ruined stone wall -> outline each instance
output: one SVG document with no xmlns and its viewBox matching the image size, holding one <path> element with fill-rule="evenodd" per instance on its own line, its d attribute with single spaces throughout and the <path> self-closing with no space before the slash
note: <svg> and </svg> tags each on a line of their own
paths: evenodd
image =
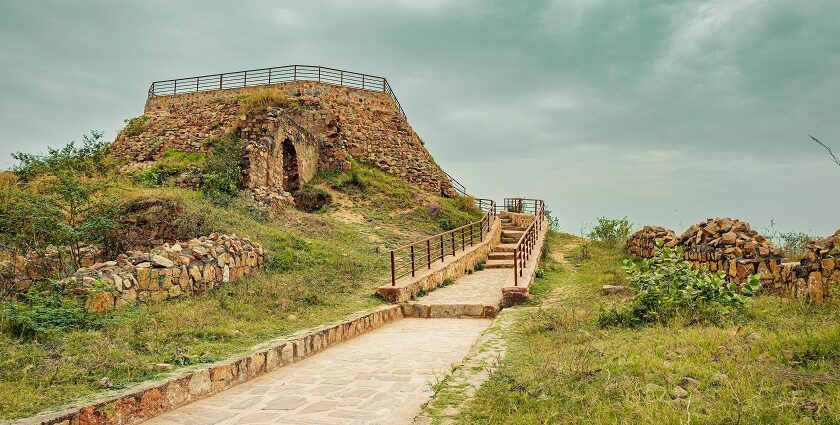
<svg viewBox="0 0 840 425">
<path fill-rule="evenodd" d="M 100 312 L 138 301 L 159 301 L 175 297 L 203 293 L 223 283 L 233 281 L 249 275 L 264 267 L 266 260 L 266 253 L 259 244 L 253 243 L 246 237 L 227 236 L 214 233 L 209 236 L 171 245 L 167 244 L 147 252 L 132 251 L 119 255 L 116 260 L 96 264 L 79 269 L 74 275 L 59 282 L 60 286 L 69 293 L 86 299 L 85 305 L 88 310 Z"/>
<path fill-rule="evenodd" d="M 653 257 L 657 244 L 661 241 L 664 246 L 671 248 L 675 247 L 677 242 L 677 237 L 674 231 L 660 226 L 644 226 L 643 228 L 633 233 L 626 242 L 625 246 L 625 250 L 629 253 L 638 257 L 647 258 Z"/>
<path fill-rule="evenodd" d="M 134 161 L 148 161 L 160 158 L 167 149 L 191 152 L 207 150 L 202 141 L 212 135 L 220 135 L 238 128 L 246 128 L 250 122 L 260 122 L 262 118 L 242 115 L 242 105 L 245 97 L 268 90 L 276 90 L 293 96 L 300 107 L 288 108 L 283 112 L 313 137 L 319 148 L 318 168 L 347 168 L 352 158 L 400 176 L 427 191 L 450 194 L 454 193 L 445 175 L 425 149 L 419 137 L 402 116 L 390 96 L 384 93 L 306 81 L 299 81 L 266 86 L 183 94 L 173 96 L 148 98 L 144 113 L 147 120 L 140 130 L 131 133 L 124 131 L 117 137 L 112 151 L 116 156 Z M 250 139 L 242 139 L 246 142 L 257 142 Z"/>
<path fill-rule="evenodd" d="M 751 274 L 760 274 L 763 289 L 787 296 L 807 298 L 819 303 L 831 296 L 832 286 L 840 283 L 840 229 L 835 235 L 808 245 L 804 258 L 800 262 L 787 261 L 780 250 L 773 247 L 771 243 L 744 222 L 727 218 L 715 218 L 693 225 L 675 240 L 671 239 L 673 231 L 657 226 L 648 226 L 634 233 L 628 241 L 625 248 L 629 253 L 642 258 L 651 258 L 654 254 L 655 240 L 666 240 L 670 247 L 682 247 L 684 257 L 695 268 L 704 268 L 713 272 L 720 271 L 725 273 L 729 281 L 740 284 L 745 282 Z"/>
<path fill-rule="evenodd" d="M 242 139 L 247 141 L 243 147 L 243 183 L 245 187 L 252 189 L 263 187 L 275 192 L 291 191 L 298 188 L 317 173 L 319 160 L 319 146 L 312 135 L 277 108 L 254 115 L 254 117 L 245 121 L 247 126 L 241 129 Z M 291 146 L 296 164 L 295 173 L 287 173 L 284 168 L 291 159 L 286 145 Z M 297 182 L 290 185 L 290 181 Z"/>
</svg>

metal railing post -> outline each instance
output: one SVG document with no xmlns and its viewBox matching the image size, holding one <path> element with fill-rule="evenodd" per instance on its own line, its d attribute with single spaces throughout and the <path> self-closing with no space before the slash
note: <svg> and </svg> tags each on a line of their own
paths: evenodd
<svg viewBox="0 0 840 425">
<path fill-rule="evenodd" d="M 174 81 L 173 90 L 173 95 L 175 95 L 177 91 L 177 80 Z"/>
<path fill-rule="evenodd" d="M 268 73 L 268 83 L 270 86 L 271 82 L 272 72 L 272 68 L 269 68 Z"/>
<path fill-rule="evenodd" d="M 365 87 L 365 76 L 366 75 L 362 74 L 362 89 L 366 88 Z"/>
<path fill-rule="evenodd" d="M 391 268 L 391 274 L 392 286 L 395 286 L 395 255 L 393 249 L 390 254 Z"/>
<path fill-rule="evenodd" d="M 410 249 L 411 261 L 411 274 L 413 278 L 415 275 L 415 254 L 414 245 L 412 245 Z"/>
<path fill-rule="evenodd" d="M 517 272 L 518 264 L 518 248 L 514 248 L 514 286 L 518 286 L 518 270 Z"/>
<path fill-rule="evenodd" d="M 340 86 L 343 86 L 343 71 L 340 71 Z"/>
<path fill-rule="evenodd" d="M 243 87 L 247 87 L 247 71 L 244 71 Z"/>
<path fill-rule="evenodd" d="M 220 74 L 219 77 L 219 88 L 221 91 L 223 84 L 223 74 Z"/>
<path fill-rule="evenodd" d="M 293 81 L 297 81 L 297 65 L 294 65 L 293 68 Z"/>
<path fill-rule="evenodd" d="M 199 90 L 199 77 L 196 77 L 196 92 L 200 91 Z"/>
<path fill-rule="evenodd" d="M 321 68 L 319 65 L 318 70 L 318 82 L 321 82 Z"/>
<path fill-rule="evenodd" d="M 431 256 L 430 243 L 430 239 L 427 239 L 426 241 L 427 257 L 428 269 L 432 268 L 431 267 Z"/>
</svg>

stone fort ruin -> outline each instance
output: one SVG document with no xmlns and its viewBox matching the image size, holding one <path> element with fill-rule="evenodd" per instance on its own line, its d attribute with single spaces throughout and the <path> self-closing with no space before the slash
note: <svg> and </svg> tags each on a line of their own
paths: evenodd
<svg viewBox="0 0 840 425">
<path fill-rule="evenodd" d="M 287 66 L 154 82 L 149 90 L 141 125 L 123 130 L 115 140 L 112 154 L 136 164 L 150 164 L 171 150 L 188 153 L 208 151 L 207 139 L 236 133 L 242 142 L 241 166 L 244 188 L 276 200 L 288 200 L 290 192 L 297 190 L 322 169 L 349 169 L 353 160 L 373 166 L 401 177 L 426 191 L 452 196 L 458 193 L 451 179 L 434 161 L 420 138 L 407 121 L 404 113 L 386 78 L 314 66 L 291 65 Z"/>
</svg>

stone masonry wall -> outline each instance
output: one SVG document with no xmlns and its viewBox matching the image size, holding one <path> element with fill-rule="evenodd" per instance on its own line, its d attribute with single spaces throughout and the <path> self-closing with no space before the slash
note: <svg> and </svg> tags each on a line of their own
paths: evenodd
<svg viewBox="0 0 840 425">
<path fill-rule="evenodd" d="M 660 226 L 644 226 L 643 228 L 633 233 L 626 242 L 625 246 L 625 250 L 629 253 L 636 256 L 644 258 L 651 258 L 654 254 L 655 249 L 660 241 L 667 247 L 672 248 L 676 246 L 677 242 L 677 237 L 674 231 Z"/>
<path fill-rule="evenodd" d="M 808 298 L 816 302 L 821 302 L 830 297 L 832 285 L 840 283 L 840 229 L 831 237 L 813 243 L 808 246 L 804 258 L 799 262 L 786 261 L 780 250 L 773 247 L 771 243 L 751 228 L 748 223 L 728 218 L 715 218 L 693 225 L 674 240 L 670 239 L 673 231 L 656 226 L 648 226 L 634 233 L 626 243 L 626 250 L 637 257 L 650 258 L 654 255 L 655 241 L 663 239 L 672 247 L 682 247 L 683 257 L 696 268 L 705 268 L 711 271 L 723 271 L 730 281 L 741 284 L 752 274 L 760 274 L 763 288 L 786 296 Z"/>
<path fill-rule="evenodd" d="M 100 312 L 138 301 L 159 301 L 184 295 L 203 293 L 223 283 L 233 281 L 249 275 L 262 268 L 266 262 L 266 254 L 260 245 L 252 242 L 246 237 L 228 236 L 214 233 L 209 236 L 171 245 L 166 244 L 149 252 L 131 251 L 119 256 L 114 260 L 79 269 L 74 275 L 59 282 L 64 290 L 77 296 L 86 298 L 86 309 Z"/>
<path fill-rule="evenodd" d="M 351 157 L 402 177 L 425 190 L 436 193 L 454 194 L 448 179 L 423 146 L 422 141 L 402 116 L 391 98 L 384 93 L 306 81 L 299 81 L 267 86 L 222 90 L 148 98 L 144 113 L 148 119 L 137 134 L 128 134 L 124 131 L 117 137 L 112 151 L 115 156 L 135 161 L 150 161 L 161 157 L 165 151 L 171 149 L 188 152 L 205 151 L 202 141 L 209 136 L 221 134 L 248 126 L 246 119 L 260 122 L 260 118 L 241 116 L 241 106 L 246 96 L 268 90 L 276 90 L 292 95 L 302 107 L 285 109 L 287 116 L 313 137 L 319 148 L 318 168 L 348 168 Z M 246 143 L 257 140 L 243 139 Z"/>
</svg>

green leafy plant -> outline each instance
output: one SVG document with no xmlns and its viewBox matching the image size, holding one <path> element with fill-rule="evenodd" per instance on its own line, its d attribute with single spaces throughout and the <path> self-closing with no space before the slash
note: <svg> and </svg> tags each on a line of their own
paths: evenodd
<svg viewBox="0 0 840 425">
<path fill-rule="evenodd" d="M 212 151 L 207 157 L 201 187 L 202 193 L 209 199 L 217 203 L 225 203 L 238 194 L 242 181 L 241 159 L 242 145 L 237 134 L 229 134 L 223 137 L 212 137 L 205 140 L 205 145 Z"/>
<path fill-rule="evenodd" d="M 54 175 L 61 172 L 70 173 L 91 177 L 106 172 L 110 165 L 107 156 L 111 143 L 104 139 L 104 133 L 99 131 L 91 131 L 89 135 L 83 135 L 81 143 L 71 142 L 62 148 L 47 148 L 47 154 L 33 154 L 21 152 L 13 153 L 12 157 L 18 162 L 13 168 L 18 180 L 28 182 L 41 175 Z"/>
<path fill-rule="evenodd" d="M 596 224 L 587 235 L 591 240 L 603 242 L 610 246 L 614 246 L 625 241 L 629 236 L 632 225 L 626 217 L 619 219 L 610 219 L 603 217 L 599 217 Z"/>
<path fill-rule="evenodd" d="M 65 331 L 81 329 L 95 328 L 100 325 L 99 317 L 87 312 L 79 300 L 70 299 L 55 295 L 43 296 L 34 291 L 29 291 L 23 301 L 11 301 L 3 302 L 0 306 L 2 310 L 2 324 L 10 334 L 20 338 L 30 338 L 42 333 L 53 331 Z"/>
<path fill-rule="evenodd" d="M 126 125 L 123 131 L 125 135 L 130 137 L 135 136 L 141 134 L 145 126 L 148 121 L 148 117 L 144 115 L 124 120 Z"/>
<path fill-rule="evenodd" d="M 598 321 L 601 327 L 619 326 L 630 327 L 638 327 L 653 323 L 667 324 L 678 318 L 688 323 L 713 323 L 717 324 L 741 315 L 747 302 L 760 288 L 759 275 L 752 275 L 740 289 L 734 283 L 726 282 L 724 272 L 711 273 L 704 269 L 693 269 L 690 263 L 681 258 L 682 248 L 673 249 L 659 246 L 653 258 L 635 263 L 625 260 L 624 269 L 634 293 L 630 303 L 617 309 L 601 312 Z"/>
</svg>

